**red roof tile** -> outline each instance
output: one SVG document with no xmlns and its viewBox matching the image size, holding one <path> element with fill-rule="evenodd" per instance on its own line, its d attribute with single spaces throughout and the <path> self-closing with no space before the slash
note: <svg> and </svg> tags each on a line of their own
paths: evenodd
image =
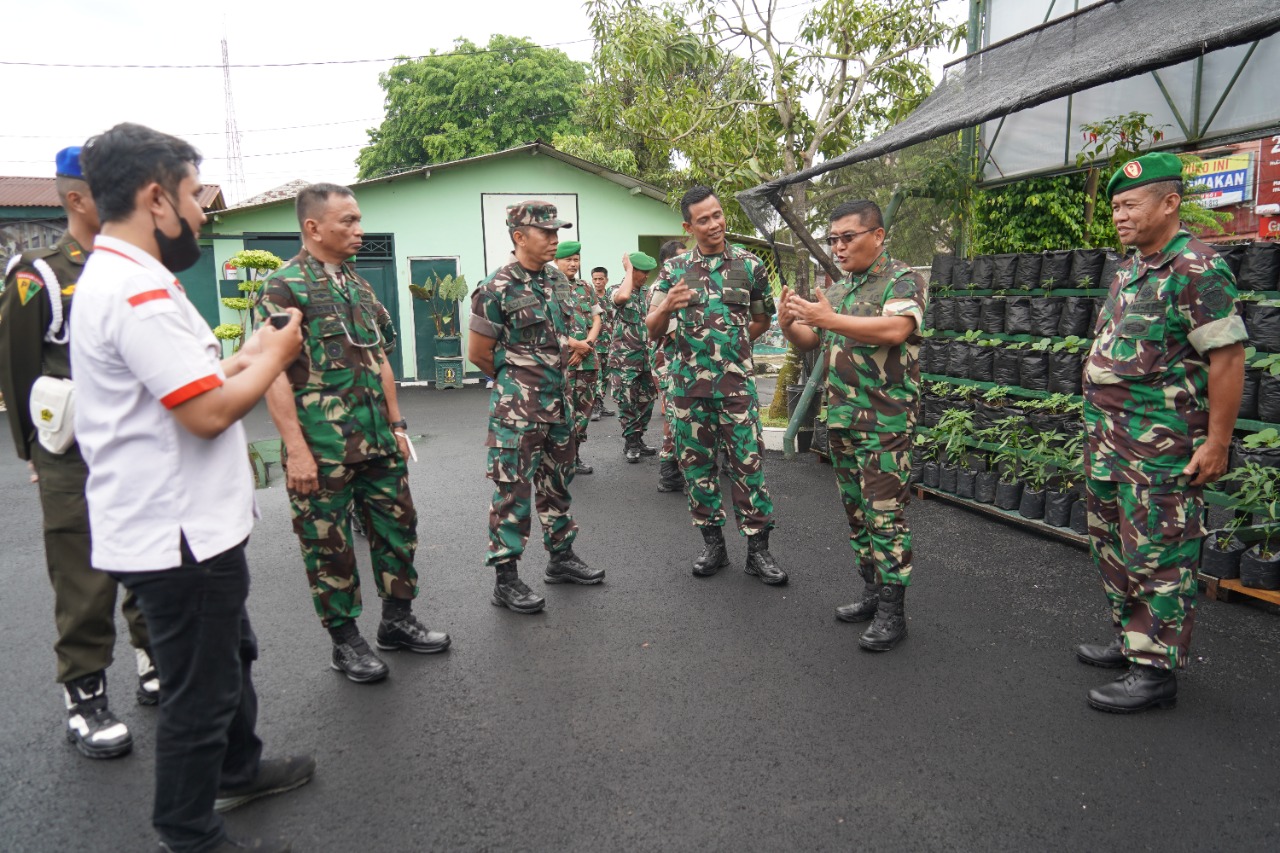
<svg viewBox="0 0 1280 853">
<path fill-rule="evenodd" d="M 56 179 L 50 177 L 0 176 L 0 207 L 61 207 L 56 190 Z M 218 211 L 227 208 L 219 185 L 204 185 L 198 200 L 205 211 Z"/>
</svg>

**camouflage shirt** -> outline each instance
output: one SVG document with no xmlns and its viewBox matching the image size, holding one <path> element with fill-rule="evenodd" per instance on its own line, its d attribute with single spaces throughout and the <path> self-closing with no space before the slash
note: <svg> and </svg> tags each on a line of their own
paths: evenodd
<svg viewBox="0 0 1280 853">
<path fill-rule="evenodd" d="M 606 354 L 606 358 L 610 347 L 615 319 L 615 311 L 609 295 L 609 288 L 607 287 L 603 296 L 597 295 L 596 298 L 602 309 L 602 323 L 601 330 L 596 342 L 596 348 L 598 352 Z M 595 293 L 593 285 L 592 292 Z"/>
<path fill-rule="evenodd" d="M 918 405 L 920 329 L 927 301 L 927 287 L 922 277 L 905 264 L 891 259 L 884 251 L 866 272 L 850 276 L 822 289 L 836 313 L 854 317 L 886 317 L 909 316 L 915 319 L 916 329 L 903 344 L 894 346 L 865 345 L 838 333 L 814 329 L 822 336 L 827 369 L 827 423 L 830 428 L 887 433 L 909 432 L 915 426 Z"/>
<path fill-rule="evenodd" d="M 500 268 L 477 287 L 472 295 L 471 330 L 499 341 L 494 353 L 495 383 L 490 402 L 490 417 L 499 420 L 530 422 L 565 423 L 570 410 L 566 398 L 566 377 L 569 349 L 563 342 L 568 336 L 573 320 L 572 290 L 567 280 L 553 265 L 548 264 L 540 272 L 532 273 L 514 261 Z"/>
<path fill-rule="evenodd" d="M 571 323 L 571 337 L 583 341 L 589 336 L 594 319 L 598 315 L 603 315 L 603 309 L 591 283 L 578 279 L 569 282 L 570 287 Z M 598 370 L 594 343 L 591 352 L 576 366 L 569 366 L 568 371 L 589 371 Z"/>
<path fill-rule="evenodd" d="M 607 288 L 606 301 L 614 306 L 614 318 L 610 348 L 609 366 L 611 370 L 633 374 L 638 374 L 652 370 L 652 356 L 646 323 L 647 287 L 634 287 L 629 299 L 620 305 L 614 302 L 614 296 L 621 286 Z"/>
<path fill-rule="evenodd" d="M 682 279 L 693 292 L 692 302 L 674 314 L 678 321 L 672 346 L 669 384 L 673 395 L 717 399 L 754 394 L 754 379 L 751 373 L 751 342 L 748 327 L 752 314 L 773 315 L 774 307 L 764 264 L 746 249 L 729 246 L 724 253 L 707 257 L 696 249 L 676 256 L 663 265 L 655 287 L 654 306 L 660 305 L 670 288 Z"/>
<path fill-rule="evenodd" d="M 256 296 L 256 314 L 261 321 L 292 306 L 302 310 L 304 343 L 298 358 L 284 370 L 293 391 L 301 430 L 316 461 L 323 465 L 349 464 L 398 453 L 381 376 L 386 354 L 394 350 L 396 339 L 391 315 L 375 296 L 371 286 L 346 262 L 331 272 L 305 249 L 270 276 Z"/>
<path fill-rule="evenodd" d="M 1087 434 L 1086 473 L 1090 478 L 1142 485 L 1162 484 L 1176 479 L 1208 433 L 1208 357 L 1211 350 L 1247 340 L 1247 332 L 1235 308 L 1236 290 L 1234 278 L 1225 262 L 1208 246 L 1182 229 L 1162 251 L 1145 259 L 1133 253 L 1119 268 L 1099 318 L 1096 336 L 1084 368 L 1085 417 Z"/>
</svg>

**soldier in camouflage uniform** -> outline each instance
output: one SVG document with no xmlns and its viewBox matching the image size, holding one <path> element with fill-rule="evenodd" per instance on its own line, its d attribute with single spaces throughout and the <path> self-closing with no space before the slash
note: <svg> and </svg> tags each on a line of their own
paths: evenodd
<svg viewBox="0 0 1280 853">
<path fill-rule="evenodd" d="M 922 277 L 907 265 L 892 259 L 884 248 L 885 232 L 880 208 L 869 200 L 844 202 L 832 210 L 829 245 L 846 278 L 819 290 L 817 302 L 810 302 L 784 288 L 779 318 L 783 334 L 803 352 L 822 346 L 827 369 L 827 404 L 830 457 L 850 528 L 850 543 L 866 586 L 858 601 L 836 608 L 837 618 L 850 622 L 873 620 L 858 642 L 863 649 L 887 652 L 907 635 L 903 598 L 912 576 L 912 543 L 905 512 L 909 498 L 910 444 L 917 417 L 919 390 L 919 333 L 926 307 L 927 289 Z"/>
<path fill-rule="evenodd" d="M 578 528 L 572 517 L 569 486 L 573 478 L 576 446 L 566 370 L 572 357 L 585 358 L 593 348 L 589 342 L 572 337 L 574 301 L 571 285 L 550 262 L 556 254 L 559 229 L 572 225 L 559 219 L 555 207 L 544 201 L 531 200 L 508 206 L 506 223 L 515 248 L 512 261 L 489 276 L 473 293 L 468 352 L 470 360 L 495 379 L 489 415 L 487 475 L 496 485 L 489 516 L 489 544 L 486 563 L 497 571 L 492 603 L 522 614 L 542 611 L 546 600 L 533 592 L 518 575 L 517 565 L 530 533 L 532 506 L 535 502 L 549 559 L 543 578 L 546 583 L 600 584 L 605 570 L 592 568 L 579 559 L 572 547 Z"/>
<path fill-rule="evenodd" d="M 615 396 L 619 402 L 619 417 L 624 439 L 624 456 L 629 463 L 637 463 L 642 456 L 654 456 L 658 450 L 644 443 L 643 435 L 651 418 L 657 391 L 652 370 L 653 358 L 645 322 L 647 301 L 646 286 L 649 273 L 658 265 L 653 258 L 640 251 L 623 257 L 624 272 L 622 283 L 608 292 L 615 310 L 610 359 Z"/>
<path fill-rule="evenodd" d="M 108 758 L 129 753 L 133 737 L 108 707 L 105 670 L 112 664 L 116 637 L 114 614 L 118 582 L 108 573 L 94 570 L 90 561 L 90 533 L 85 491 L 88 469 L 75 441 L 62 453 L 53 453 L 39 442 L 28 404 L 33 386 L 43 375 L 66 380 L 71 376 L 69 345 L 70 317 L 74 291 L 89 255 L 84 246 L 91 246 L 99 230 L 99 219 L 91 192 L 81 173 L 78 146 L 61 150 L 56 157 L 56 186 L 68 218 L 69 228 L 54 247 L 26 251 L 10 260 L 0 301 L 0 383 L 18 456 L 31 462 L 37 474 L 43 521 L 46 564 L 54 595 L 56 680 L 63 685 L 67 717 L 66 737 L 88 758 Z M 159 697 L 159 679 L 150 658 L 150 643 L 145 621 L 133 593 L 126 590 L 121 603 L 141 675 L 136 695 L 139 704 L 156 705 Z"/>
<path fill-rule="evenodd" d="M 673 317 L 678 319 L 669 376 L 676 450 L 689 492 L 691 514 L 704 539 L 704 551 L 692 565 L 695 576 L 712 576 L 729 562 L 722 529 L 726 519 L 721 503 L 716 460 L 721 445 L 727 448 L 733 503 L 740 532 L 748 537 L 746 572 L 771 585 L 785 583 L 788 578 L 769 551 L 769 531 L 774 527 L 772 502 L 765 484 L 754 394 L 754 378 L 748 369 L 752 341 L 768 328 L 774 307 L 762 262 L 746 250 L 726 246 L 724 212 L 712 189 L 696 186 L 682 197 L 683 228 L 696 240 L 697 248 L 672 258 L 662 268 L 646 323 L 652 340 L 663 338 Z"/>
<path fill-rule="evenodd" d="M 591 421 L 598 421 L 601 416 L 614 416 L 618 412 L 605 408 L 604 403 L 611 392 L 609 357 L 615 314 L 614 308 L 608 296 L 608 270 L 602 266 L 594 268 L 591 272 L 591 282 L 594 293 L 602 309 L 602 326 L 595 345 L 598 374 L 598 388 L 593 410 L 590 417 Z"/>
<path fill-rule="evenodd" d="M 664 335 L 654 348 L 654 374 L 658 389 L 658 405 L 663 417 L 663 441 L 658 455 L 659 463 L 659 482 L 657 488 L 659 492 L 680 492 L 684 490 L 684 481 L 679 469 L 672 426 L 672 396 L 670 392 L 670 364 L 674 354 L 676 321 L 673 319 Z M 687 251 L 682 241 L 670 240 L 663 244 L 659 252 L 658 265 L 663 265 L 669 260 Z M 655 291 L 650 290 L 650 304 Z"/>
<path fill-rule="evenodd" d="M 1178 214 L 1182 191 L 1181 162 L 1174 155 L 1158 153 L 1135 158 L 1116 171 L 1107 187 L 1120 240 L 1134 249 L 1112 281 L 1083 374 L 1087 444 L 1085 466 L 1090 545 L 1111 609 L 1113 640 L 1105 645 L 1084 644 L 1076 649 L 1079 660 L 1090 665 L 1128 669 L 1117 681 L 1089 691 L 1088 702 L 1098 710 L 1125 713 L 1176 704 L 1176 671 L 1187 663 L 1193 625 L 1196 590 L 1195 573 L 1203 531 L 1203 487 L 1227 471 L 1229 445 L 1242 393 L 1246 329 L 1235 308 L 1235 281 L 1224 260 L 1181 227 Z"/>
<path fill-rule="evenodd" d="M 351 536 L 350 506 L 360 511 L 368 539 L 376 589 L 384 605 L 375 643 L 379 649 L 434 653 L 449 647 L 449 635 L 427 629 L 410 611 L 418 590 L 415 559 L 417 518 L 408 483 L 408 437 L 387 355 L 395 346 L 395 329 L 389 314 L 348 261 L 362 245 L 361 213 L 350 189 L 336 185 L 315 184 L 300 191 L 296 204 L 305 248 L 269 278 L 257 296 L 256 312 L 261 321 L 292 306 L 303 311 L 304 346 L 298 359 L 274 382 L 267 395 L 269 411 L 283 439 L 283 460 L 293 518 L 316 611 L 333 641 L 331 667 L 358 683 L 378 682 L 389 670 L 361 636 L 355 621 L 362 611 L 362 599 Z"/>
<path fill-rule="evenodd" d="M 575 474 L 592 474 L 594 469 L 581 460 L 582 445 L 586 443 L 589 420 L 596 402 L 598 387 L 598 372 L 595 346 L 601 329 L 603 308 L 592 286 L 578 278 L 581 261 L 580 256 L 581 244 L 576 241 L 567 241 L 559 244 L 556 253 L 555 265 L 568 281 L 571 289 L 571 336 L 590 345 L 588 352 L 582 356 L 572 352 L 569 359 L 568 377 L 577 451 L 575 458 Z"/>
</svg>

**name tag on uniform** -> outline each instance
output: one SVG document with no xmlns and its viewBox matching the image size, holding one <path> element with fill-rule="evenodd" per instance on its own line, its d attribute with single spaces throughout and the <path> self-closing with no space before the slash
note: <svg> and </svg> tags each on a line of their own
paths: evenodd
<svg viewBox="0 0 1280 853">
<path fill-rule="evenodd" d="M 508 301 L 505 306 L 508 311 L 517 311 L 529 307 L 541 304 L 541 299 L 535 295 L 529 295 Z"/>
</svg>

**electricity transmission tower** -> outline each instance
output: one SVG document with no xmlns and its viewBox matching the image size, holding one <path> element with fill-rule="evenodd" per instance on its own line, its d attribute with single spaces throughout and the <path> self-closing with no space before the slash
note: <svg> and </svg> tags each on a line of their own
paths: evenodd
<svg viewBox="0 0 1280 853">
<path fill-rule="evenodd" d="M 240 145 L 240 134 L 237 125 L 232 91 L 227 41 L 225 37 L 221 40 L 222 62 L 224 75 L 226 152 L 227 162 L 227 180 L 237 202 L 243 200 L 246 192 L 243 160 Z"/>
</svg>

